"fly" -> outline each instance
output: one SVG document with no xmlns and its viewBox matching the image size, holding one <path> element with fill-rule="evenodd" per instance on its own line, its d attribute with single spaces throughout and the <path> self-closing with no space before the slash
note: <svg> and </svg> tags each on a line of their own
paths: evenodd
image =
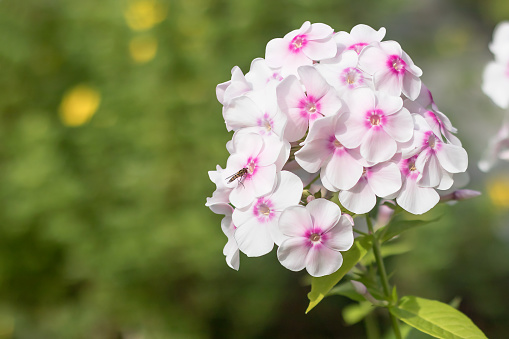
<svg viewBox="0 0 509 339">
<path fill-rule="evenodd" d="M 243 168 L 239 170 L 239 171 L 232 175 L 226 178 L 229 181 L 226 183 L 230 183 L 237 179 L 239 179 L 239 182 L 242 184 L 243 181 L 248 172 L 248 170 L 247 168 Z"/>
</svg>

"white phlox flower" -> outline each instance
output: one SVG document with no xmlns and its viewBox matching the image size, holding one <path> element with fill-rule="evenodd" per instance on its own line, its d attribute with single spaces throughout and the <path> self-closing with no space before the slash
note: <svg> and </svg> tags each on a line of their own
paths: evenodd
<svg viewBox="0 0 509 339">
<path fill-rule="evenodd" d="M 337 51 L 337 46 L 332 38 L 333 30 L 330 26 L 320 23 L 311 24 L 308 20 L 300 28 L 285 35 L 284 38 L 275 38 L 267 43 L 265 57 L 268 66 L 274 68 L 280 68 L 284 77 L 290 74 L 296 75 L 298 67 L 305 65 L 312 65 L 314 61 L 331 58 L 335 56 Z"/>
<path fill-rule="evenodd" d="M 418 115 L 414 115 L 415 126 L 414 141 L 415 153 L 419 153 L 416 159 L 415 165 L 420 174 L 417 183 L 424 187 L 435 187 L 442 190 L 448 189 L 453 185 L 452 174 L 465 172 L 468 165 L 468 155 L 463 147 L 443 142 L 440 135 L 436 135 L 423 118 Z"/>
<path fill-rule="evenodd" d="M 312 125 L 314 121 L 325 116 L 336 115 L 342 107 L 341 99 L 337 95 L 333 87 L 329 85 L 316 69 L 311 66 L 301 66 L 298 71 L 301 81 L 294 75 L 290 75 L 281 82 L 277 88 L 277 95 L 278 103 L 281 109 L 288 117 L 287 127 L 285 131 L 285 136 L 290 142 L 298 140 L 304 136 L 309 125 Z"/>
<path fill-rule="evenodd" d="M 223 253 L 225 256 L 226 261 L 229 267 L 238 271 L 240 263 L 240 258 L 239 249 L 235 239 L 234 234 L 236 227 L 233 223 L 232 218 L 233 208 L 230 207 L 230 209 L 225 215 L 221 222 L 221 228 L 223 232 L 227 237 L 228 240 L 226 244 L 223 249 Z"/>
<path fill-rule="evenodd" d="M 403 100 L 398 96 L 392 96 L 388 95 L 383 92 L 374 92 L 368 88 L 360 88 L 350 92 L 344 98 L 348 108 L 349 114 L 343 126 L 339 126 L 336 130 L 336 138 L 344 145 L 349 148 L 355 148 L 360 146 L 360 152 L 364 159 L 369 162 L 376 163 L 386 161 L 393 157 L 400 148 L 402 144 L 410 140 L 413 135 L 413 121 L 411 116 L 407 109 L 403 107 Z"/>
<path fill-rule="evenodd" d="M 299 271 L 305 268 L 311 276 L 318 277 L 332 274 L 342 266 L 343 258 L 340 252 L 348 250 L 353 244 L 354 239 L 352 230 L 353 224 L 352 219 L 342 216 L 340 208 L 336 204 L 324 199 L 315 199 L 305 206 L 293 206 L 286 209 L 282 214 L 279 220 L 279 229 L 289 238 L 282 242 L 277 253 L 278 258 L 282 265 L 292 271 Z"/>
<path fill-rule="evenodd" d="M 311 128 L 302 148 L 295 153 L 295 158 L 301 167 L 310 173 L 314 173 L 320 170 L 320 177 L 322 181 L 330 191 L 337 191 L 341 189 L 348 189 L 354 186 L 362 175 L 363 169 L 363 161 L 358 149 L 349 149 L 339 142 L 335 135 L 336 125 L 338 121 L 338 116 L 332 116 L 317 120 Z"/>
<path fill-rule="evenodd" d="M 244 207 L 248 205 L 256 198 L 268 193 L 273 189 L 276 178 L 276 162 L 280 156 L 281 152 L 282 142 L 277 146 L 265 144 L 263 136 L 253 133 L 236 133 L 233 138 L 234 153 L 230 155 L 227 161 L 227 166 L 222 173 L 222 179 L 226 182 L 227 187 L 233 188 L 229 196 L 230 202 L 237 208 Z M 242 169 L 245 173 L 237 178 L 235 177 Z"/>
<path fill-rule="evenodd" d="M 509 161 L 509 121 L 508 117 L 506 117 L 501 127 L 494 137 L 489 141 L 489 144 L 482 157 L 478 164 L 481 171 L 486 172 L 490 171 L 499 159 L 505 161 Z"/>
<path fill-rule="evenodd" d="M 372 87 L 372 81 L 370 76 L 357 67 L 358 65 L 358 56 L 356 52 L 351 50 L 348 50 L 332 59 L 325 60 L 315 66 L 322 76 L 326 79 L 328 83 L 332 85 L 340 96 L 347 91 L 362 87 Z"/>
<path fill-rule="evenodd" d="M 298 177 L 294 174 L 286 171 L 279 172 L 275 188 L 269 193 L 256 199 L 250 204 L 243 208 L 237 208 L 233 213 L 233 221 L 237 228 L 235 232 L 235 239 L 241 251 L 250 257 L 256 257 L 266 254 L 272 250 L 274 243 L 280 245 L 285 238 L 278 227 L 278 221 L 280 216 L 284 209 L 291 206 L 297 205 L 300 201 L 303 188 L 302 183 Z"/>
<path fill-rule="evenodd" d="M 410 57 L 402 50 L 400 45 L 394 41 L 386 41 L 379 43 L 374 43 L 364 48 L 359 57 L 359 68 L 365 71 L 373 77 L 374 84 L 376 89 L 387 92 L 388 94 L 398 96 L 402 93 L 412 101 L 419 95 L 421 83 L 420 77 L 422 74 L 422 70 L 414 64 Z"/>
<path fill-rule="evenodd" d="M 437 136 L 443 135 L 450 143 L 461 146 L 461 141 L 453 134 L 458 132 L 457 130 L 452 124 L 449 118 L 439 110 L 434 101 L 431 93 L 427 87 L 422 83 L 420 94 L 414 102 L 408 99 L 404 100 L 404 107 L 408 109 L 410 113 L 416 113 L 421 115 L 426 121 L 430 127 Z"/>
</svg>

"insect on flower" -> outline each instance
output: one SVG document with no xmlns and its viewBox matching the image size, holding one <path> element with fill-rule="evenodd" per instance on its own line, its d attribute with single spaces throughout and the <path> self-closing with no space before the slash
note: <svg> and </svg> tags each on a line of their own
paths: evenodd
<svg viewBox="0 0 509 339">
<path fill-rule="evenodd" d="M 239 183 L 243 185 L 243 181 L 245 178 L 248 172 L 248 169 L 244 167 L 234 174 L 226 178 L 229 181 L 226 183 L 230 183 L 237 179 L 239 179 Z"/>
</svg>

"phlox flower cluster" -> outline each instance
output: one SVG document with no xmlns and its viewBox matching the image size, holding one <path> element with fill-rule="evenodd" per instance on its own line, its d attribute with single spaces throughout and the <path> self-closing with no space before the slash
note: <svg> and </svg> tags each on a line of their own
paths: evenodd
<svg viewBox="0 0 509 339">
<path fill-rule="evenodd" d="M 490 51 L 494 54 L 494 60 L 488 63 L 485 68 L 483 76 L 482 90 L 499 107 L 507 110 L 509 107 L 509 20 L 498 24 L 493 33 L 493 39 L 489 46 Z M 506 116 L 498 133 L 492 138 L 484 155 L 478 165 L 481 170 L 487 172 L 492 168 L 498 159 L 509 161 L 509 116 L 506 110 Z"/>
<path fill-rule="evenodd" d="M 239 269 L 239 251 L 253 258 L 266 254 L 278 245 L 277 256 L 283 266 L 295 272 L 305 268 L 313 277 L 334 273 L 342 264 L 342 253 L 353 245 L 353 216 L 370 212 L 381 199 L 389 199 L 410 213 L 421 214 L 429 210 L 440 201 L 438 190 L 448 190 L 453 184 L 453 175 L 466 171 L 468 160 L 450 120 L 437 107 L 430 92 L 420 79 L 422 72 L 396 41 L 384 41 L 385 29 L 376 30 L 360 23 L 349 32 L 336 32 L 326 24 L 305 22 L 300 28 L 268 42 L 264 58 L 255 58 L 245 75 L 238 66 L 233 67 L 231 80 L 218 85 L 216 91 L 227 130 L 235 132 L 226 147 L 230 155 L 225 166 L 208 173 L 217 188 L 206 204 L 213 212 L 224 215 L 222 228 L 229 240 L 224 250 L 228 266 Z M 336 195 L 343 210 L 329 200 Z"/>
</svg>

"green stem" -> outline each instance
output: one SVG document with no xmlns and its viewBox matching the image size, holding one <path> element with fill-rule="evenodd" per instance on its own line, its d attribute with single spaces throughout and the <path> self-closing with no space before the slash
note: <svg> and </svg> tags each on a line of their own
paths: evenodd
<svg viewBox="0 0 509 339">
<path fill-rule="evenodd" d="M 318 174 L 308 185 L 303 188 L 305 189 L 309 189 L 312 184 L 320 178 L 320 174 Z"/>
<path fill-rule="evenodd" d="M 373 241 L 373 251 L 377 265 L 385 297 L 391 299 L 391 291 L 381 253 L 379 240 L 374 231 L 373 225 L 370 217 L 366 213 L 366 219 L 369 231 L 372 235 Z M 402 338 L 399 326 L 397 319 L 393 314 L 389 312 L 389 314 L 394 332 L 396 338 L 400 339 Z"/>
</svg>

